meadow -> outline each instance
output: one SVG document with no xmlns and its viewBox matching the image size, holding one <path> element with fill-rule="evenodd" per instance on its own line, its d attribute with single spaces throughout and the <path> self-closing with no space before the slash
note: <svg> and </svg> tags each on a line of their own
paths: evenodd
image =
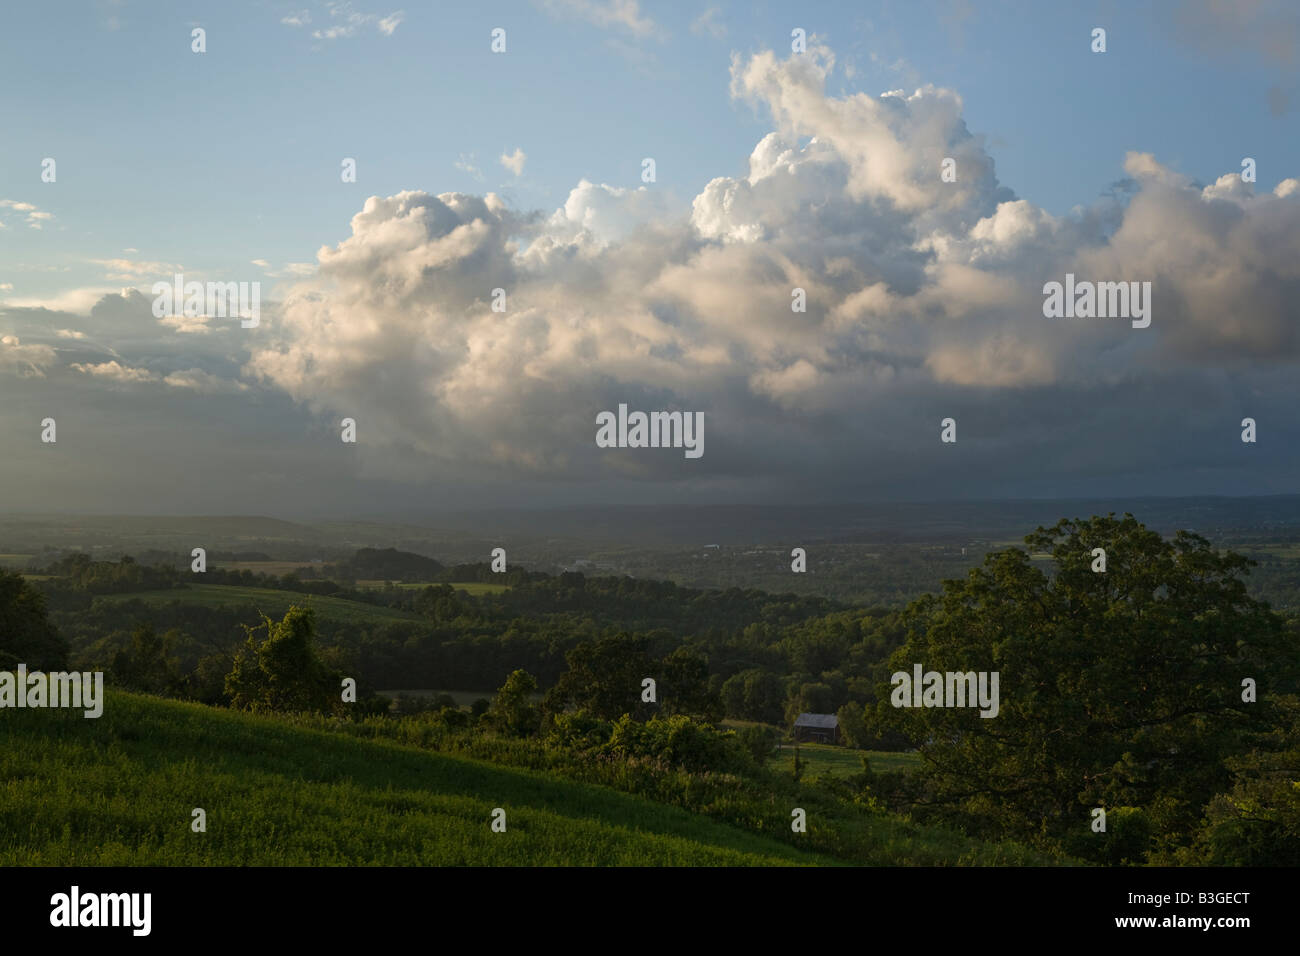
<svg viewBox="0 0 1300 956">
<path fill-rule="evenodd" d="M 0 720 L 0 865 L 747 865 L 828 864 L 832 859 L 681 810 L 602 787 L 536 772 L 420 750 L 389 741 L 364 739 L 295 726 L 273 719 L 110 690 L 101 719 L 85 719 L 79 712 L 59 710 L 5 710 Z M 495 807 L 506 810 L 506 832 L 494 833 L 489 823 Z M 191 831 L 193 808 L 206 811 L 206 833 Z"/>
<path fill-rule="evenodd" d="M 837 800 L 817 787 L 775 786 L 714 774 L 694 775 L 575 763 L 570 755 L 546 752 L 536 741 L 496 739 L 470 734 L 458 743 L 428 723 L 372 719 L 361 723 L 317 716 L 261 716 L 109 689 L 102 718 L 87 719 L 70 710 L 7 710 L 0 714 L 0 865 L 425 865 L 1034 865 L 1072 863 L 1014 845 L 986 843 Z M 806 807 L 809 831 L 795 835 L 790 828 L 790 806 Z M 506 832 L 492 832 L 493 809 L 506 812 Z M 194 808 L 206 813 L 206 833 L 191 830 Z M 627 789 L 650 786 L 645 795 Z"/>
<path fill-rule="evenodd" d="M 871 772 L 888 772 L 914 769 L 920 764 L 920 755 L 915 752 L 896 752 L 856 750 L 846 747 L 821 744 L 799 743 L 798 755 L 804 766 L 804 773 L 810 776 L 826 775 L 836 777 L 848 777 L 863 772 L 863 757 L 869 759 Z M 779 769 L 792 771 L 796 745 L 787 741 L 782 743 L 780 753 L 772 763 Z"/>
</svg>

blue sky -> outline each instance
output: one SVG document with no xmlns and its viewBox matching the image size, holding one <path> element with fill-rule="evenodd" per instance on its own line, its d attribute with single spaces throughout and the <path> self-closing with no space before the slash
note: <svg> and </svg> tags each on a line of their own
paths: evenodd
<svg viewBox="0 0 1300 956">
<path fill-rule="evenodd" d="M 1300 310 L 1300 7 L 1284 0 L 1120 2 L 647 3 L 634 0 L 537 0 L 504 5 L 332 2 L 174 3 L 99 0 L 5 8 L 0 53 L 0 440 L 14 450 L 0 492 L 13 509 L 225 513 L 345 512 L 362 500 L 404 507 L 554 504 L 1295 492 L 1300 476 Z M 652 450 L 596 448 L 594 416 L 622 405 L 703 413 L 707 451 L 698 459 Z M 265 317 L 260 327 L 154 312 L 150 288 L 182 271 L 191 279 L 261 282 Z M 1042 288 L 1065 277 L 1152 284 L 1152 324 L 1044 318 Z M 58 444 L 39 443 L 38 421 L 58 418 Z M 360 422 L 356 446 L 338 441 L 343 416 Z M 958 443 L 939 443 L 939 422 L 957 419 Z M 1258 419 L 1259 442 L 1241 442 L 1242 418 Z M 956 157 L 956 181 L 940 181 L 942 157 Z M 357 160 L 357 183 L 340 181 L 343 158 Z M 791 29 L 807 31 L 807 52 L 791 51 Z M 1242 157 L 1257 161 L 1257 182 L 1241 179 Z M 506 29 L 506 53 L 489 50 L 496 27 Z M 57 181 L 41 182 L 44 158 L 57 161 Z M 193 28 L 205 30 L 206 53 L 191 52 Z M 1106 29 L 1106 53 L 1091 51 L 1095 27 Z M 508 309 L 493 311 L 492 289 L 509 292 Z M 641 182 L 643 158 L 655 159 L 656 181 Z"/>
</svg>

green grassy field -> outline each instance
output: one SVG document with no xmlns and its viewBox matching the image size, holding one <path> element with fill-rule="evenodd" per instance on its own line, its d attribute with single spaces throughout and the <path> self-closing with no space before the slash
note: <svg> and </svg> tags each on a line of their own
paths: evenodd
<svg viewBox="0 0 1300 956">
<path fill-rule="evenodd" d="M 454 589 L 462 591 L 471 595 L 492 594 L 501 593 L 509 589 L 506 585 L 502 585 L 479 582 L 460 582 L 450 584 Z M 382 580 L 357 580 L 356 587 L 364 589 L 382 589 L 386 586 L 386 582 Z M 436 586 L 442 582 L 423 582 L 419 583 L 398 583 L 396 587 L 406 590 L 421 590 L 430 586 Z"/>
<path fill-rule="evenodd" d="M 173 601 L 210 607 L 253 606 L 272 616 L 281 616 L 294 604 L 313 607 L 321 618 L 349 623 L 367 623 L 421 620 L 417 615 L 396 609 L 369 605 L 334 597 L 252 587 L 198 584 L 182 588 L 98 596 L 95 601 L 121 601 L 138 599 L 150 604 L 165 604 Z"/>
<path fill-rule="evenodd" d="M 876 772 L 914 769 L 920 762 L 919 754 L 906 752 L 865 751 L 823 744 L 800 743 L 798 756 L 805 765 L 805 774 L 812 776 L 827 774 L 833 776 L 845 777 L 863 772 L 862 757 L 869 757 L 871 769 Z M 773 765 L 783 770 L 793 771 L 794 744 L 783 741 L 782 748 Z"/>
<path fill-rule="evenodd" d="M 805 764 L 805 773 L 810 776 L 827 775 L 845 777 L 863 772 L 862 757 L 869 757 L 872 771 L 879 772 L 914 769 L 919 765 L 920 757 L 914 752 L 863 751 L 841 746 L 823 744 L 799 743 L 799 757 Z M 786 772 L 793 770 L 794 742 L 788 738 L 781 741 L 779 752 L 773 758 L 772 765 Z M 728 718 L 721 722 L 722 726 L 733 729 L 749 726 L 765 726 L 784 733 L 785 729 L 774 725 Z"/>
<path fill-rule="evenodd" d="M 753 865 L 822 864 L 834 861 L 759 835 L 609 789 L 530 771 L 419 750 L 393 743 L 301 728 L 269 719 L 110 690 L 101 719 L 87 719 L 69 710 L 7 710 L 0 713 L 0 865 Z M 191 833 L 191 810 L 199 806 L 207 812 L 207 833 Z M 489 820 L 495 807 L 506 810 L 507 832 L 492 833 Z"/>
</svg>

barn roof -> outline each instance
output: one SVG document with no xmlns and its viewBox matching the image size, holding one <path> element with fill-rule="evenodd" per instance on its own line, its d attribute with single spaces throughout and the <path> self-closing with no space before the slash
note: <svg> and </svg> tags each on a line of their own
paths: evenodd
<svg viewBox="0 0 1300 956">
<path fill-rule="evenodd" d="M 795 727 L 807 727 L 821 729 L 832 729 L 838 726 L 838 717 L 833 714 L 821 714 L 801 713 L 795 722 Z"/>
</svg>

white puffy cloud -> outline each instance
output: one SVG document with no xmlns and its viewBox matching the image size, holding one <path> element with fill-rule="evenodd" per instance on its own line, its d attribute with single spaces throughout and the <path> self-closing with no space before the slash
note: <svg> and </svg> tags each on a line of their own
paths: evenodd
<svg viewBox="0 0 1300 956">
<path fill-rule="evenodd" d="M 44 378 L 45 370 L 55 362 L 56 354 L 52 348 L 39 344 L 22 345 L 17 335 L 2 335 L 0 339 L 0 371 L 12 372 L 22 377 Z"/>
<path fill-rule="evenodd" d="M 115 360 L 95 364 L 89 363 L 73 363 L 69 366 L 75 371 L 90 375 L 103 380 L 120 384 L 136 384 L 156 381 L 158 377 L 146 369 L 127 366 Z"/>
<path fill-rule="evenodd" d="M 508 154 L 504 152 L 500 157 L 500 161 L 502 165 L 513 173 L 517 177 L 522 174 L 527 157 L 523 150 L 517 147 L 513 152 Z"/>
<path fill-rule="evenodd" d="M 193 368 L 169 373 L 162 378 L 163 383 L 170 387 L 186 389 L 205 394 L 235 393 L 249 391 L 249 386 L 245 383 L 220 377 L 198 368 Z"/>
<path fill-rule="evenodd" d="M 212 333 L 218 326 L 218 319 L 204 314 L 189 314 L 182 312 L 176 314 L 164 316 L 157 320 L 160 325 L 182 335 L 206 335 Z"/>
<path fill-rule="evenodd" d="M 433 467 L 436 474 L 489 469 L 581 479 L 605 476 L 690 478 L 674 456 L 597 453 L 592 439 L 596 412 L 617 407 L 705 410 L 710 474 L 753 475 L 772 465 L 843 455 L 844 421 L 858 419 L 938 422 L 937 410 L 962 401 L 998 404 L 1003 420 L 1029 395 L 1058 388 L 1104 416 L 1119 388 L 1154 376 L 1190 376 L 1233 360 L 1292 364 L 1300 355 L 1293 300 L 1300 283 L 1300 182 L 1288 179 L 1268 194 L 1228 174 L 1204 187 L 1141 152 L 1119 157 L 1129 181 L 1125 199 L 1104 198 L 1057 218 L 1001 186 L 981 140 L 967 131 L 958 94 L 929 86 L 877 96 L 827 94 L 834 56 L 816 44 L 804 55 L 781 59 L 770 52 L 732 59 L 731 93 L 770 113 L 775 129 L 755 144 L 744 176 L 713 178 L 680 210 L 661 189 L 616 187 L 582 180 L 552 215 L 515 213 L 499 197 L 409 192 L 368 199 L 346 239 L 318 253 L 318 273 L 288 290 L 278 321 L 254 345 L 245 368 L 318 413 L 356 417 L 365 431 L 368 469 Z M 1069 273 L 1082 280 L 1151 282 L 1152 326 L 1138 331 L 1125 320 L 1054 320 L 1043 317 L 1043 285 Z M 493 289 L 504 289 L 508 311 L 492 311 Z M 790 309 L 796 287 L 806 294 L 806 312 Z M 940 177 L 945 158 L 955 160 L 956 182 Z"/>
<path fill-rule="evenodd" d="M 226 379 L 199 368 L 190 368 L 163 374 L 155 373 L 143 367 L 134 367 L 115 360 L 95 363 L 70 363 L 68 367 L 74 371 L 102 381 L 118 385 L 160 384 L 173 388 L 186 390 L 203 394 L 235 394 L 249 391 L 250 386 L 235 379 Z"/>
<path fill-rule="evenodd" d="M 604 244 L 627 237 L 632 231 L 661 219 L 669 206 L 662 193 L 643 187 L 631 188 L 592 183 L 584 179 L 570 193 L 564 205 L 553 214 L 548 222 L 547 239 L 576 244 L 589 243 Z"/>
<path fill-rule="evenodd" d="M 93 308 L 107 296 L 117 296 L 120 290 L 100 287 L 65 290 L 54 294 L 7 298 L 0 302 L 0 307 L 7 309 L 38 309 L 82 315 L 89 315 Z"/>
</svg>

